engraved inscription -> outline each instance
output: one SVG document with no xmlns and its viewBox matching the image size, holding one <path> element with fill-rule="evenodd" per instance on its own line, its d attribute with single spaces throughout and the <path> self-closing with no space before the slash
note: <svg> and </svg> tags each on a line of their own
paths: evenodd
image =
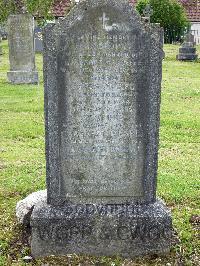
<svg viewBox="0 0 200 266">
<path fill-rule="evenodd" d="M 35 69 L 34 59 L 33 40 L 33 18 L 27 15 L 20 15 L 22 16 L 15 15 L 17 16 L 12 16 L 9 20 L 9 58 L 10 60 L 11 70 L 24 71 L 31 71 Z"/>
<path fill-rule="evenodd" d="M 144 242 L 155 241 L 162 238 L 166 239 L 170 237 L 171 232 L 170 227 L 166 222 L 158 223 L 152 223 L 148 220 L 139 222 L 135 220 L 133 220 L 123 225 L 119 222 L 115 227 L 108 224 L 110 223 L 103 224 L 100 228 L 96 228 L 96 226 L 90 222 L 89 223 L 81 224 L 75 221 L 73 223 L 63 222 L 56 224 L 47 225 L 39 226 L 36 229 L 39 236 L 42 241 L 50 241 L 55 240 L 57 244 L 66 244 L 72 241 L 79 241 L 88 239 L 92 238 L 90 237 L 102 240 L 113 240 L 128 241 L 126 240 L 136 241 L 140 240 Z"/>
<path fill-rule="evenodd" d="M 115 24 L 109 12 L 102 12 L 95 19 L 96 30 L 92 29 L 84 29 L 75 36 L 72 34 L 66 38 L 64 33 L 61 42 L 63 46 L 59 52 L 58 61 L 58 69 L 62 78 L 59 83 L 62 91 L 61 107 L 62 112 L 61 133 L 61 148 L 60 152 L 62 172 L 61 193 L 65 193 L 66 197 L 89 197 L 93 196 L 102 197 L 143 197 L 144 153 L 144 144 L 138 140 L 138 134 L 143 134 L 137 121 L 137 86 L 136 81 L 138 73 L 138 62 L 142 61 L 141 57 L 142 53 L 138 47 L 140 40 L 136 34 L 130 34 L 131 29 L 122 22 L 118 22 L 118 28 L 108 28 Z"/>
</svg>

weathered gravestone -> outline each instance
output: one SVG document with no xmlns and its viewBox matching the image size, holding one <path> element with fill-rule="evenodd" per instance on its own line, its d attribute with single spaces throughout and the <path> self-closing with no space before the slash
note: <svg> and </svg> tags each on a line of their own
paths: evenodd
<svg viewBox="0 0 200 266">
<path fill-rule="evenodd" d="M 7 40 L 8 33 L 7 32 L 7 28 L 6 24 L 0 24 L 0 34 L 2 38 L 2 40 Z"/>
<path fill-rule="evenodd" d="M 150 5 L 151 4 L 147 4 L 143 11 L 143 16 L 144 14 L 143 20 L 146 22 L 150 22 L 151 15 L 153 14 L 153 10 Z"/>
<path fill-rule="evenodd" d="M 196 53 L 196 48 L 194 47 L 195 43 L 194 36 L 190 31 L 188 34 L 186 34 L 185 40 L 181 47 L 179 49 L 179 53 L 176 58 L 178 59 L 176 60 L 189 61 L 193 61 L 197 59 L 198 55 Z"/>
<path fill-rule="evenodd" d="M 35 27 L 34 34 L 35 48 L 35 52 L 42 53 L 43 51 L 43 42 L 42 29 L 38 27 L 36 29 Z"/>
<path fill-rule="evenodd" d="M 8 21 L 8 29 L 9 37 L 8 35 L 9 49 L 10 70 L 7 74 L 9 82 L 16 84 L 27 83 L 38 83 L 38 72 L 36 71 L 35 62 L 34 42 L 33 31 L 34 21 L 32 16 L 29 14 L 20 14 L 18 15 L 10 15 Z"/>
<path fill-rule="evenodd" d="M 156 199 L 156 187 L 158 144 L 161 82 L 163 50 L 163 31 L 156 25 L 144 25 L 140 22 L 140 18 L 128 3 L 122 0 L 88 0 L 75 7 L 69 15 L 55 25 L 48 25 L 44 32 L 44 60 L 46 132 L 47 190 L 47 203 L 38 203 L 35 207 L 31 216 L 32 238 L 32 253 L 34 257 L 56 254 L 76 253 L 81 254 L 104 255 L 121 255 L 125 257 L 166 252 L 169 252 L 172 225 L 170 213 L 162 201 Z"/>
</svg>

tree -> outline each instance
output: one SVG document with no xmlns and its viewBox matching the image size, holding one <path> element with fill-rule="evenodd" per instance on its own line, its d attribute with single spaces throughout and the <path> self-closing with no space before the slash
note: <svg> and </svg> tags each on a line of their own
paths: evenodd
<svg viewBox="0 0 200 266">
<path fill-rule="evenodd" d="M 144 8 L 149 3 L 153 10 L 153 14 L 151 17 L 151 22 L 154 23 L 160 23 L 161 27 L 165 28 L 164 29 L 164 38 L 166 43 L 171 43 L 177 41 L 181 41 L 186 31 L 189 26 L 189 23 L 186 16 L 185 11 L 182 5 L 175 0 L 139 0 L 136 6 L 137 11 L 138 11 L 142 16 Z"/>
<path fill-rule="evenodd" d="M 52 18 L 52 16 L 51 11 L 53 6 L 57 0 L 0 0 L 0 22 L 2 22 L 6 21 L 9 15 L 12 14 L 16 14 L 28 12 L 34 16 L 38 19 L 44 19 L 44 20 Z"/>
<path fill-rule="evenodd" d="M 0 0 L 0 23 L 1 23 L 7 20 L 7 18 L 9 15 L 10 14 L 14 14 L 16 12 L 14 2 L 10 0 Z"/>
<path fill-rule="evenodd" d="M 46 20 L 47 19 L 51 19 L 52 17 L 51 10 L 55 1 L 56 0 L 24 0 L 25 4 L 26 7 L 28 12 L 33 15 L 39 20 L 42 19 Z"/>
</svg>

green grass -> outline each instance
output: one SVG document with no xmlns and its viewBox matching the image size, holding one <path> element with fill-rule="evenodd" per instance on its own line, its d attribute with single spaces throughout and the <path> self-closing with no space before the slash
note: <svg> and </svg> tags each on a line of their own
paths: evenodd
<svg viewBox="0 0 200 266">
<path fill-rule="evenodd" d="M 194 215 L 200 215 L 200 168 L 199 164 L 200 150 L 200 62 L 179 62 L 174 59 L 179 46 L 171 45 L 165 45 L 165 59 L 163 63 L 163 75 L 159 158 L 158 181 L 158 195 L 164 199 L 172 211 L 174 226 L 180 240 L 172 249 L 169 255 L 161 257 L 149 257 L 132 261 L 119 258 L 103 258 L 68 256 L 61 258 L 48 258 L 32 262 L 32 265 L 42 265 L 42 263 L 49 263 L 49 265 L 122 265 L 126 266 L 137 265 L 165 265 L 169 263 L 173 265 L 199 265 L 200 261 L 199 251 L 200 247 L 198 232 L 198 226 L 190 222 L 190 218 Z M 42 61 L 42 55 L 36 54 L 37 67 L 40 75 L 40 85 L 11 85 L 7 83 L 6 74 L 9 68 L 7 41 L 2 41 L 4 55 L 0 57 L 0 137 L 0 180 L 1 184 L 0 191 L 0 265 L 25 265 L 22 260 L 23 256 L 30 253 L 29 246 L 22 235 L 23 229 L 16 223 L 15 208 L 17 201 L 23 198 L 30 193 L 45 188 L 44 128 L 43 104 Z M 200 55 L 200 47 L 198 49 Z"/>
</svg>

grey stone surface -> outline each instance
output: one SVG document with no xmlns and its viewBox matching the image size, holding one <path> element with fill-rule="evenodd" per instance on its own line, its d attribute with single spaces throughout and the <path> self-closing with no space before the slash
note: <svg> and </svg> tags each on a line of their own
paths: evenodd
<svg viewBox="0 0 200 266">
<path fill-rule="evenodd" d="M 27 225 L 30 224 L 30 217 L 33 209 L 35 205 L 39 206 L 41 204 L 46 202 L 47 198 L 47 192 L 48 191 L 45 190 L 41 191 L 35 192 L 27 196 L 25 199 L 21 200 L 17 203 L 16 210 L 16 214 L 18 222 L 21 224 Z"/>
<path fill-rule="evenodd" d="M 42 29 L 38 27 L 36 29 L 35 27 L 34 34 L 35 48 L 35 52 L 42 53 L 43 51 L 43 42 Z"/>
<path fill-rule="evenodd" d="M 8 33 L 7 32 L 7 27 L 5 23 L 4 24 L 0 24 L 0 34 L 2 38 L 2 40 L 7 40 Z"/>
<path fill-rule="evenodd" d="M 109 202 L 120 203 L 125 201 L 138 202 L 152 202 L 156 196 L 156 182 L 160 96 L 160 90 L 163 52 L 162 47 L 163 42 L 161 29 L 157 26 L 143 25 L 134 10 L 123 1 L 84 1 L 73 10 L 66 18 L 55 25 L 47 25 L 44 34 L 44 61 L 46 132 L 46 144 L 48 203 L 56 205 L 67 202 Z"/>
<path fill-rule="evenodd" d="M 87 0 L 76 6 L 67 17 L 61 20 L 56 25 L 47 25 L 44 31 L 44 70 L 45 92 L 46 157 L 47 175 L 47 203 L 37 205 L 34 209 L 31 217 L 32 239 L 32 252 L 35 257 L 53 254 L 78 253 L 96 255 L 121 255 L 125 257 L 133 257 L 139 255 L 162 253 L 169 251 L 171 230 L 171 217 L 169 212 L 162 202 L 156 200 L 156 184 L 159 128 L 161 79 L 162 74 L 163 44 L 163 32 L 159 26 L 141 22 L 140 18 L 127 1 L 119 0 Z"/>
<path fill-rule="evenodd" d="M 9 47 L 9 52 L 10 70 L 8 73 L 8 78 L 9 82 L 16 84 L 27 83 L 38 83 L 38 74 L 36 70 L 35 63 L 35 55 L 34 48 L 33 31 L 34 21 L 32 16 L 28 14 L 22 14 L 18 15 L 10 15 L 8 19 L 8 31 L 9 35 L 8 39 Z"/>
<path fill-rule="evenodd" d="M 194 44 L 195 43 L 195 39 L 194 35 L 190 32 L 188 32 L 185 37 L 185 42 L 193 43 Z"/>
<path fill-rule="evenodd" d="M 151 4 L 147 4 L 143 11 L 143 19 L 144 21 L 149 23 L 150 21 L 150 19 L 153 14 L 153 10 L 150 5 Z"/>
<path fill-rule="evenodd" d="M 183 47 L 179 48 L 179 53 L 184 54 L 195 54 L 196 52 L 196 48 L 194 47 Z"/>
<path fill-rule="evenodd" d="M 194 47 L 194 43 L 192 42 L 183 42 L 182 47 L 185 48 L 193 48 Z"/>
<path fill-rule="evenodd" d="M 32 244 L 31 248 L 33 257 L 40 257 L 59 254 L 63 255 L 75 253 L 82 254 L 90 254 L 100 256 L 106 256 L 119 255 L 123 257 L 132 257 L 150 254 L 163 254 L 169 252 L 172 232 L 172 228 L 170 214 L 162 201 L 159 200 L 154 203 L 147 205 L 117 204 L 72 204 L 61 207 L 57 207 L 43 203 L 33 210 L 31 226 L 32 228 Z"/>
<path fill-rule="evenodd" d="M 38 72 L 36 71 L 11 71 L 7 72 L 8 81 L 14 84 L 37 84 L 38 82 Z"/>
<path fill-rule="evenodd" d="M 196 54 L 178 54 L 177 56 L 177 60 L 186 61 L 193 61 L 197 59 L 198 57 L 198 55 Z"/>
</svg>

